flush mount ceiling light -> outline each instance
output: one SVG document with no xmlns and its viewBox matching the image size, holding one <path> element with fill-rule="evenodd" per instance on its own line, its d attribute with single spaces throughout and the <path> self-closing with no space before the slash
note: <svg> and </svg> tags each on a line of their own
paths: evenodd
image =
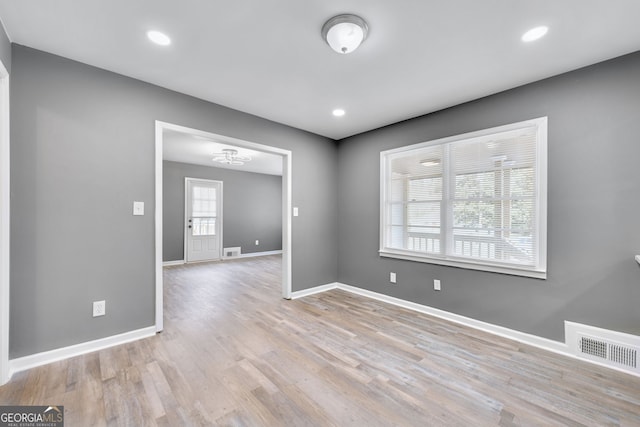
<svg viewBox="0 0 640 427">
<path fill-rule="evenodd" d="M 543 37 L 548 31 L 548 27 L 544 26 L 540 26 L 532 29 L 523 34 L 524 35 L 520 38 L 524 42 L 531 42 L 539 39 Z"/>
<path fill-rule="evenodd" d="M 435 166 L 440 164 L 440 159 L 427 159 L 420 161 L 420 163 L 421 165 L 426 167 Z"/>
<path fill-rule="evenodd" d="M 322 37 L 332 49 L 338 53 L 347 54 L 352 52 L 359 47 L 362 42 L 366 39 L 368 31 L 368 27 L 365 21 L 358 16 L 351 14 L 343 14 L 332 17 L 322 26 Z"/>
<path fill-rule="evenodd" d="M 161 32 L 152 30 L 147 32 L 147 37 L 154 43 L 162 46 L 166 46 L 171 44 L 171 39 L 165 34 Z"/>
<path fill-rule="evenodd" d="M 251 157 L 238 155 L 238 151 L 234 149 L 223 149 L 221 153 L 215 153 L 215 156 L 212 161 L 221 163 L 229 165 L 242 165 L 246 162 L 251 161 Z"/>
<path fill-rule="evenodd" d="M 333 116 L 337 117 L 341 117 L 345 115 L 345 110 L 341 109 L 334 109 L 332 112 Z"/>
</svg>

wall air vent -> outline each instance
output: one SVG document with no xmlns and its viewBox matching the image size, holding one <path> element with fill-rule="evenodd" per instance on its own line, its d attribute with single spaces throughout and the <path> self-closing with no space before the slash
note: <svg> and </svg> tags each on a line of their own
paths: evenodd
<svg viewBox="0 0 640 427">
<path fill-rule="evenodd" d="M 589 337 L 584 337 L 580 337 L 578 344 L 580 350 L 582 354 L 592 356 L 598 357 L 602 359 L 607 359 L 607 343 L 604 341 Z"/>
<path fill-rule="evenodd" d="M 592 337 L 584 336 L 579 336 L 578 348 L 583 355 L 598 358 L 604 361 L 614 363 L 626 367 L 636 369 L 637 365 L 638 350 L 624 345 Z"/>
<path fill-rule="evenodd" d="M 227 248 L 223 248 L 223 258 L 228 258 L 239 257 L 241 254 L 241 247 L 229 247 Z"/>
<path fill-rule="evenodd" d="M 593 327 L 570 322 L 565 322 L 565 335 L 567 344 L 576 356 L 637 375 L 640 375 L 640 362 L 639 358 L 640 350 L 640 337 L 633 335 Z"/>
</svg>

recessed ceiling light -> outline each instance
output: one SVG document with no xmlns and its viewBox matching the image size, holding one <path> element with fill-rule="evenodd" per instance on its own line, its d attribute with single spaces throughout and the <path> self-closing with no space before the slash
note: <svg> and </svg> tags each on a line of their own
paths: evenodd
<svg viewBox="0 0 640 427">
<path fill-rule="evenodd" d="M 161 32 L 152 30 L 147 32 L 147 37 L 153 42 L 157 44 L 162 46 L 166 46 L 171 44 L 171 39 L 165 34 Z"/>
<path fill-rule="evenodd" d="M 341 117 L 345 115 L 345 110 L 343 109 L 334 109 L 332 113 L 335 117 Z"/>
<path fill-rule="evenodd" d="M 548 31 L 548 27 L 544 26 L 540 26 L 532 29 L 523 34 L 524 35 L 520 38 L 524 42 L 529 42 L 537 40 L 544 36 Z"/>
</svg>

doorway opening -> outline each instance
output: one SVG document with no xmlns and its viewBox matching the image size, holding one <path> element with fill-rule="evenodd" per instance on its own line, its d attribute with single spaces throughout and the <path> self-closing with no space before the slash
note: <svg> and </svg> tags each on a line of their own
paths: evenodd
<svg viewBox="0 0 640 427">
<path fill-rule="evenodd" d="M 275 147 L 225 136 L 156 120 L 155 145 L 155 253 L 156 331 L 163 330 L 163 165 L 163 151 L 165 138 L 172 133 L 179 132 L 204 141 L 215 141 L 219 143 L 277 156 L 281 160 L 282 181 L 282 298 L 291 299 L 291 213 L 292 185 L 291 181 L 292 159 L 291 151 Z"/>
</svg>

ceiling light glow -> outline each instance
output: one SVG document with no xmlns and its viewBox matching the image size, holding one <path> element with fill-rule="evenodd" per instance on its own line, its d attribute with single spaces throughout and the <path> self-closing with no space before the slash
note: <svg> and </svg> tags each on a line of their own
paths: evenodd
<svg viewBox="0 0 640 427">
<path fill-rule="evenodd" d="M 532 29 L 523 34 L 524 35 L 520 38 L 524 42 L 531 42 L 539 39 L 543 37 L 548 31 L 548 27 L 544 26 L 540 26 Z"/>
<path fill-rule="evenodd" d="M 344 109 L 334 109 L 332 113 L 335 117 L 340 117 L 344 116 L 346 112 L 345 111 Z"/>
<path fill-rule="evenodd" d="M 161 32 L 152 30 L 147 32 L 147 37 L 154 43 L 162 46 L 166 46 L 171 44 L 171 39 L 165 34 Z"/>
</svg>

